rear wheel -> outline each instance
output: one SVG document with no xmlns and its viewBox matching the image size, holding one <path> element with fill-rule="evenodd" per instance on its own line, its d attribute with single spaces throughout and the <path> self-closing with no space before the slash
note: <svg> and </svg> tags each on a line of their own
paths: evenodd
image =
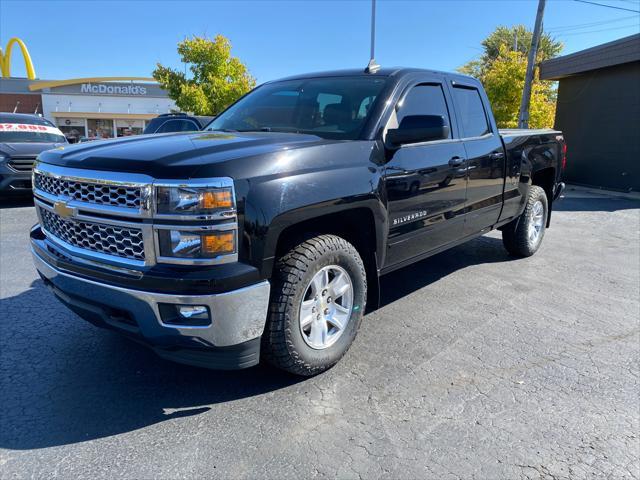
<svg viewBox="0 0 640 480">
<path fill-rule="evenodd" d="M 503 243 L 508 252 L 514 256 L 527 257 L 532 255 L 537 251 L 541 244 L 545 233 L 548 214 L 548 201 L 544 189 L 538 186 L 531 186 L 529 192 L 525 209 L 521 216 L 516 220 L 505 226 L 502 231 Z"/>
<path fill-rule="evenodd" d="M 303 242 L 289 251 L 278 260 L 272 283 L 273 288 L 269 316 L 263 337 L 262 351 L 266 360 L 277 367 L 304 376 L 314 375 L 329 368 L 339 361 L 349 348 L 357 334 L 366 301 L 366 275 L 363 263 L 356 249 L 344 239 L 333 235 L 322 235 Z"/>
</svg>

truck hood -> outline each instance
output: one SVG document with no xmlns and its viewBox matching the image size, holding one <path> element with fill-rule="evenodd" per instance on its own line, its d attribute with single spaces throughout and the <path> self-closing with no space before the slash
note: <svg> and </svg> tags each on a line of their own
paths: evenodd
<svg viewBox="0 0 640 480">
<path fill-rule="evenodd" d="M 34 157 L 44 151 L 54 148 L 64 144 L 56 143 L 50 143 L 30 142 L 16 143 L 10 142 L 12 143 L 0 143 L 0 153 L 9 156 L 32 156 Z"/>
<path fill-rule="evenodd" d="M 155 178 L 174 179 L 186 179 L 199 176 L 198 171 L 201 167 L 224 162 L 229 162 L 239 158 L 250 157 L 279 151 L 331 142 L 312 135 L 268 132 L 235 133 L 217 132 L 199 132 L 174 134 L 144 135 L 119 139 L 97 141 L 62 147 L 42 153 L 39 158 L 42 162 L 61 166 L 85 169 L 147 174 Z"/>
</svg>

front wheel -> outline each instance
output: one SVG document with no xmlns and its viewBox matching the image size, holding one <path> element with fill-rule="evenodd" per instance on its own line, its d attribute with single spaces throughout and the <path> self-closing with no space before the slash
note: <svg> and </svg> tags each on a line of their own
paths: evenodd
<svg viewBox="0 0 640 480">
<path fill-rule="evenodd" d="M 545 190 L 538 186 L 531 186 L 529 192 L 524 212 L 518 219 L 505 226 L 502 231 L 503 244 L 509 253 L 515 256 L 526 257 L 533 255 L 539 248 L 545 233 L 548 214 L 548 202 Z"/>
<path fill-rule="evenodd" d="M 322 372 L 337 363 L 350 347 L 358 331 L 366 301 L 366 274 L 362 260 L 356 249 L 343 238 L 332 235 L 321 235 L 301 243 L 282 256 L 277 263 L 273 278 L 270 311 L 262 342 L 262 352 L 267 361 L 277 367 L 299 375 L 310 376 Z"/>
</svg>

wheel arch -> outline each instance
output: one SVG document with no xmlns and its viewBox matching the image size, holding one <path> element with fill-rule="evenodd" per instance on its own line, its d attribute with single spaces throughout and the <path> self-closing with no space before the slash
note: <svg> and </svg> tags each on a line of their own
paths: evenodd
<svg viewBox="0 0 640 480">
<path fill-rule="evenodd" d="M 386 224 L 386 212 L 375 202 L 368 202 L 357 206 L 339 207 L 328 210 L 326 206 L 319 208 L 306 208 L 301 211 L 289 212 L 274 219 L 266 245 L 266 250 L 268 254 L 263 261 L 263 270 L 268 277 L 272 276 L 276 259 L 290 249 L 307 239 L 324 234 L 333 234 L 345 239 L 354 246 L 361 256 L 367 273 L 368 295 L 367 308 L 377 308 L 379 301 L 379 284 L 378 280 L 379 266 L 382 260 L 381 253 L 385 251 L 383 228 Z M 323 215 L 318 215 L 317 211 L 322 211 Z"/>
<path fill-rule="evenodd" d="M 550 225 L 550 222 L 553 202 L 554 188 L 556 180 L 556 169 L 553 167 L 546 167 L 534 171 L 531 176 L 531 185 L 542 187 L 547 197 L 548 211 L 546 225 L 547 229 Z"/>
</svg>

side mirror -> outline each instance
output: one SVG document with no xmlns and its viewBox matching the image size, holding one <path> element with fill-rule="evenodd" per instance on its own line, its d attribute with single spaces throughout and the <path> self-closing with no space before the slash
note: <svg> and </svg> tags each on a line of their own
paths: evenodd
<svg viewBox="0 0 640 480">
<path fill-rule="evenodd" d="M 445 139 L 449 137 L 450 128 L 446 123 L 443 116 L 433 115 L 412 115 L 403 118 L 398 128 L 388 130 L 386 139 L 389 144 L 396 147 L 406 144 L 417 143 L 436 140 Z"/>
</svg>

